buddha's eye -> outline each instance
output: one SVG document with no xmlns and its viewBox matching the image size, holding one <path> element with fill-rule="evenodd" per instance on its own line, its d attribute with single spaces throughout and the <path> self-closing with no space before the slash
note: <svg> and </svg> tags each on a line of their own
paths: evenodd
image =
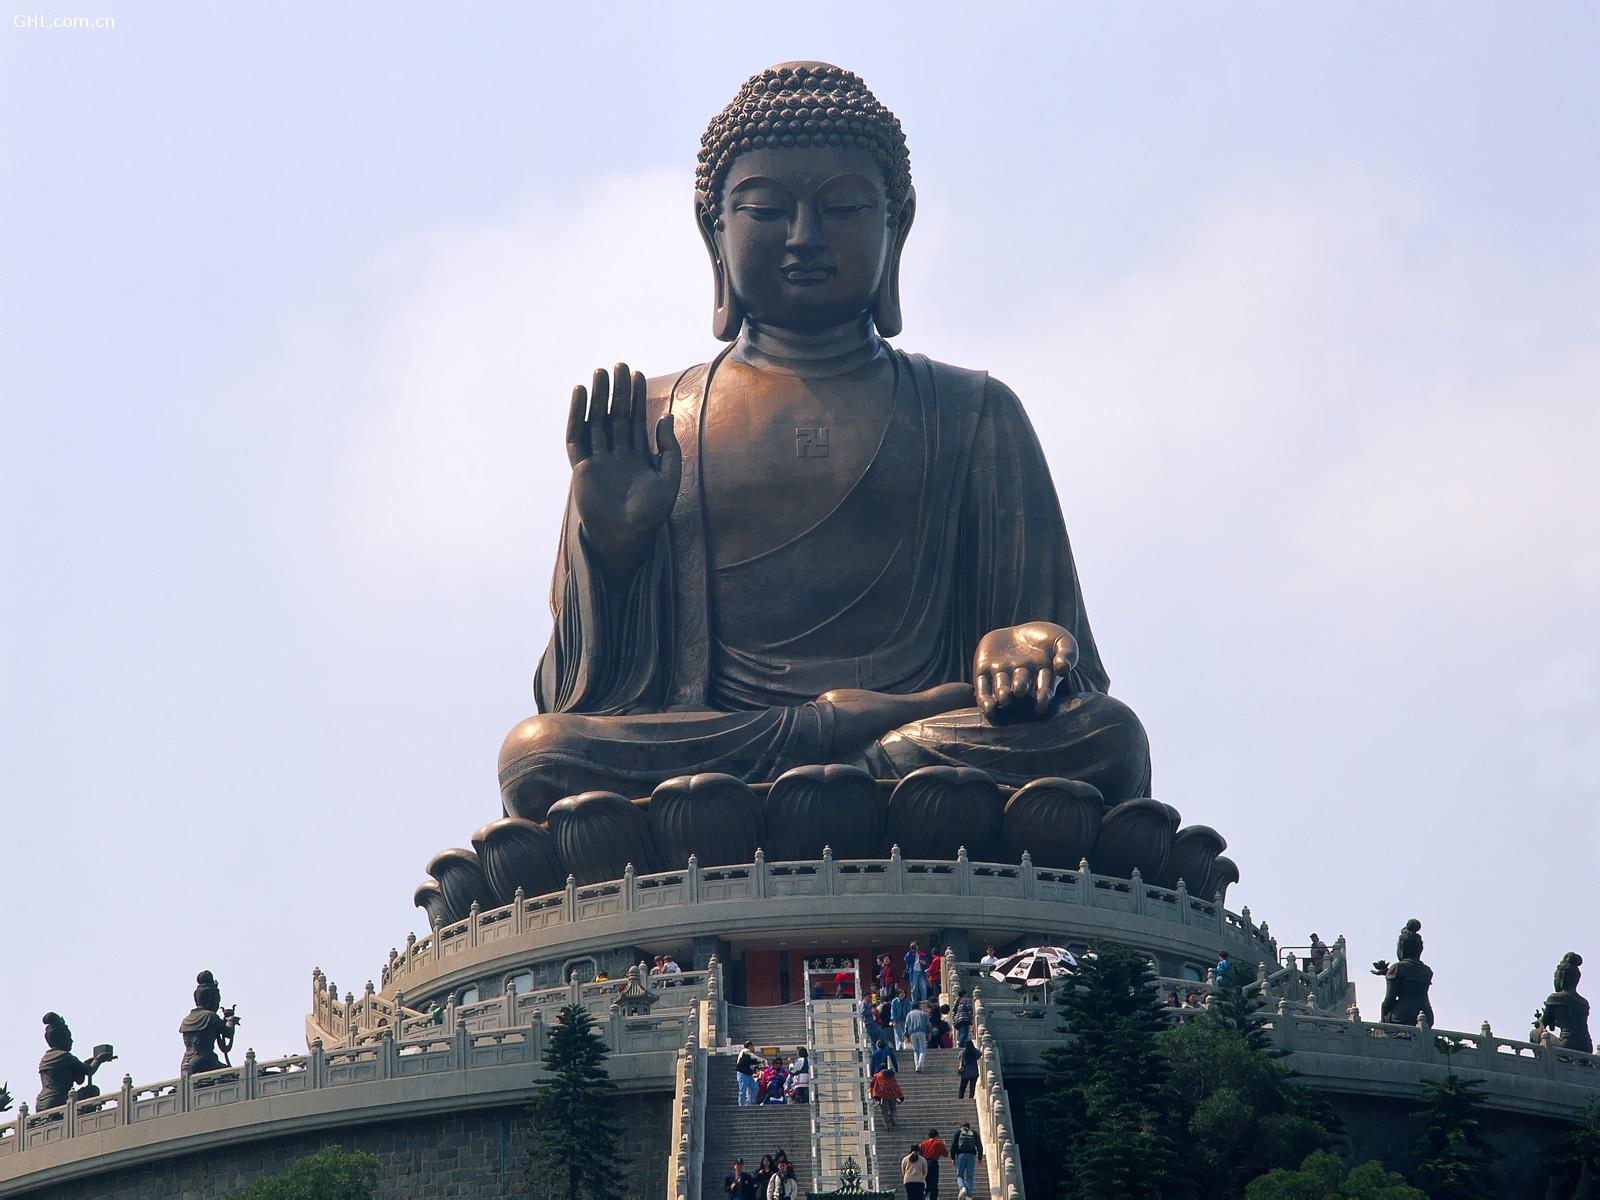
<svg viewBox="0 0 1600 1200">
<path fill-rule="evenodd" d="M 872 208 L 871 204 L 836 204 L 827 206 L 824 210 L 824 215 L 831 217 L 849 217 Z"/>
<path fill-rule="evenodd" d="M 768 222 L 784 218 L 785 212 L 780 207 L 747 203 L 736 205 L 736 211 L 747 215 L 756 221 Z"/>
</svg>

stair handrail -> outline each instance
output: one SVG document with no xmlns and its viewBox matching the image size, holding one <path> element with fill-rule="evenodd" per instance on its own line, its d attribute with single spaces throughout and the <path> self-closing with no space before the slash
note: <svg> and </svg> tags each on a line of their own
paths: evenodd
<svg viewBox="0 0 1600 1200">
<path fill-rule="evenodd" d="M 1001 1200 L 1026 1200 L 1019 1148 L 1015 1139 L 1015 1129 L 1004 1082 L 998 1041 L 988 1027 L 980 986 L 982 977 L 972 980 L 968 989 L 972 997 L 973 1021 L 970 1035 L 979 1047 L 979 1073 L 975 1091 L 980 1135 L 984 1148 L 991 1197 Z M 958 967 L 952 949 L 947 947 L 944 956 L 945 978 L 957 978 Z"/>
<path fill-rule="evenodd" d="M 847 969 L 852 977 L 850 1022 L 852 1033 L 851 1061 L 855 1068 L 855 1105 L 862 1115 L 863 1155 L 862 1180 L 868 1191 L 879 1189 L 879 1171 L 874 1117 L 861 1069 L 861 1048 L 865 1036 L 860 1017 L 859 1000 L 862 994 L 862 979 L 859 959 L 851 958 L 848 967 L 837 965 L 817 969 L 816 974 L 825 974 L 831 983 Z M 817 1055 L 812 958 L 803 958 L 804 1009 L 808 1060 L 812 1082 L 809 1108 L 813 1169 L 813 1191 L 825 1191 L 822 1146 L 822 1129 L 818 1118 L 820 1093 L 819 1084 L 824 1078 Z M 825 858 L 831 857 L 831 852 L 825 849 Z M 833 1077 L 830 1071 L 826 1077 L 831 1081 Z"/>
<path fill-rule="evenodd" d="M 712 1005 L 712 1000 L 694 1002 L 697 1009 L 688 1021 L 684 1045 L 678 1052 L 676 1065 L 671 1150 L 668 1163 L 666 1200 L 700 1200 L 702 1193 L 705 1126 L 707 1054 L 701 1039 L 704 1011 Z"/>
</svg>

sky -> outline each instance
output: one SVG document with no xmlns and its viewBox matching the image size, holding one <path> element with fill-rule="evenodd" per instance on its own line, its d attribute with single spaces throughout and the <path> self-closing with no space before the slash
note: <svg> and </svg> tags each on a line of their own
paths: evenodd
<svg viewBox="0 0 1600 1200">
<path fill-rule="evenodd" d="M 31 1103 L 45 1009 L 121 1054 L 100 1082 L 174 1076 L 195 972 L 213 969 L 259 1055 L 301 1052 L 312 968 L 355 992 L 424 919 L 410 899 L 429 857 L 499 814 L 494 758 L 503 733 L 532 710 L 530 675 L 549 633 L 548 584 L 567 476 L 561 431 L 570 386 L 616 358 L 658 375 L 710 357 L 710 277 L 690 216 L 698 135 L 748 75 L 776 61 L 817 57 L 857 70 L 906 125 L 919 206 L 904 269 L 905 348 L 994 373 L 1022 396 L 1050 459 L 1111 687 L 1148 726 L 1158 797 L 1226 835 L 1244 878 L 1230 895 L 1288 945 L 1346 934 L 1354 965 L 1389 956 L 1406 917 L 1422 918 L 1440 1025 L 1523 1036 L 1564 951 L 1600 954 L 1592 881 L 1600 829 L 1600 244 L 1600 11 L 1587 4 L 683 5 L 145 4 L 38 4 L 45 15 L 115 16 L 114 29 L 0 28 L 0 727 L 0 880 L 12 917 L 0 978 L 0 1078 Z M 1382 984 L 1360 977 L 1361 1007 L 1375 1018 Z"/>
</svg>

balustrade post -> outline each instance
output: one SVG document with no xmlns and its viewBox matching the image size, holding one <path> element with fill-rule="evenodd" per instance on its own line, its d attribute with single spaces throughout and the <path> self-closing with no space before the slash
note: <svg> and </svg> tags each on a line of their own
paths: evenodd
<svg viewBox="0 0 1600 1200">
<path fill-rule="evenodd" d="M 19 1104 L 17 1108 L 17 1115 L 15 1123 L 16 1131 L 16 1153 L 21 1153 L 27 1151 L 27 1125 L 29 1113 L 29 1107 L 25 1102 Z"/>
<path fill-rule="evenodd" d="M 620 1054 L 625 1052 L 625 1020 L 621 1008 L 615 1006 L 610 1009 L 607 1026 L 612 1054 Z"/>
<path fill-rule="evenodd" d="M 1180 913 L 1180 923 L 1186 925 L 1190 924 L 1190 914 L 1189 895 L 1186 883 L 1181 877 L 1176 883 L 1175 892 L 1177 898 L 1176 902 Z"/>
<path fill-rule="evenodd" d="M 395 1075 L 395 1057 L 396 1043 L 391 1029 L 385 1028 L 380 1033 L 378 1048 L 378 1074 L 380 1079 L 388 1080 Z"/>
<path fill-rule="evenodd" d="M 311 1085 L 313 1089 L 319 1089 L 326 1086 L 326 1057 L 323 1043 L 321 1038 L 317 1038 L 312 1041 L 310 1066 L 311 1074 Z"/>
<path fill-rule="evenodd" d="M 576 923 L 578 919 L 577 898 L 577 887 L 575 875 L 569 873 L 566 881 L 563 907 L 564 923 Z"/>
<path fill-rule="evenodd" d="M 242 1071 L 242 1083 L 244 1099 L 251 1100 L 257 1098 L 258 1072 L 258 1066 L 256 1053 L 253 1048 L 247 1048 L 244 1059 Z"/>
<path fill-rule="evenodd" d="M 515 891 L 512 903 L 514 911 L 513 922 L 514 934 L 519 936 L 525 933 L 526 925 L 525 896 L 523 888 L 520 884 Z"/>
<path fill-rule="evenodd" d="M 972 870 L 966 845 L 959 845 L 956 858 L 957 870 L 958 894 L 964 896 L 971 895 Z"/>
<path fill-rule="evenodd" d="M 542 1062 L 545 1050 L 545 1028 L 543 1023 L 541 1010 L 535 1009 L 531 1015 L 531 1030 L 530 1035 L 531 1051 L 534 1062 Z"/>
<path fill-rule="evenodd" d="M 834 857 L 831 845 L 824 845 L 822 855 L 822 871 L 824 879 L 825 895 L 832 896 L 836 894 L 835 881 L 835 868 Z"/>
<path fill-rule="evenodd" d="M 134 1086 L 131 1074 L 125 1074 L 119 1091 L 118 1104 L 119 1113 L 118 1120 L 118 1125 L 130 1125 L 133 1121 L 133 1100 Z"/>
<path fill-rule="evenodd" d="M 357 1022 L 354 993 L 347 991 L 345 999 L 345 1044 L 349 1046 L 355 1044 L 355 1036 L 357 1028 Z"/>
<path fill-rule="evenodd" d="M 1037 877 L 1031 854 L 1028 850 L 1023 850 L 1021 857 L 1021 876 L 1023 899 L 1028 902 L 1037 899 Z"/>
<path fill-rule="evenodd" d="M 1130 881 L 1134 899 L 1134 913 L 1143 915 L 1145 911 L 1145 902 L 1143 878 L 1140 869 L 1135 866 L 1131 873 Z"/>
<path fill-rule="evenodd" d="M 753 871 L 755 898 L 764 900 L 768 894 L 768 870 L 764 850 L 758 847 L 754 856 Z"/>
<path fill-rule="evenodd" d="M 1090 865 L 1086 857 L 1081 857 L 1078 870 L 1079 899 L 1081 903 L 1093 906 L 1094 878 L 1090 869 Z"/>
<path fill-rule="evenodd" d="M 568 983 L 569 997 L 569 1005 L 576 1006 L 581 1003 L 581 984 L 577 977 L 577 973 L 575 971 L 570 974 Z"/>
<path fill-rule="evenodd" d="M 469 1065 L 472 1034 L 464 1021 L 457 1025 L 452 1043 L 452 1054 L 454 1067 L 459 1070 L 465 1070 Z"/>
<path fill-rule="evenodd" d="M 474 900 L 469 909 L 468 919 L 469 929 L 469 945 L 475 947 L 479 945 L 479 929 L 480 905 L 478 901 Z"/>
<path fill-rule="evenodd" d="M 890 890 L 892 894 L 904 894 L 906 890 L 906 870 L 900 847 L 897 843 L 891 846 L 890 857 Z"/>
<path fill-rule="evenodd" d="M 1223 891 L 1219 888 L 1215 893 L 1214 902 L 1216 929 L 1219 938 L 1226 932 L 1226 915 L 1224 905 Z"/>
<path fill-rule="evenodd" d="M 622 882 L 622 891 L 623 909 L 626 913 L 635 911 L 635 892 L 636 876 L 635 865 L 629 861 L 625 866 Z"/>
<path fill-rule="evenodd" d="M 67 1090 L 65 1098 L 65 1109 L 63 1117 L 65 1138 L 70 1139 L 76 1136 L 78 1090 L 74 1087 Z"/>
</svg>

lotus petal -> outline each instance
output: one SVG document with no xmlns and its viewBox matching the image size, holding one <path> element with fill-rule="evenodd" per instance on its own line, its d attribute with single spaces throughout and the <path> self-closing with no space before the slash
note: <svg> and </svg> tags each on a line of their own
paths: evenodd
<svg viewBox="0 0 1600 1200">
<path fill-rule="evenodd" d="M 993 861 L 999 852 L 1002 808 L 998 786 L 990 775 L 975 768 L 940 765 L 921 768 L 908 774 L 896 787 L 889 800 L 889 838 L 907 858 L 954 859 L 960 847 L 965 846 L 970 860 Z"/>
<path fill-rule="evenodd" d="M 505 817 L 485 824 L 474 833 L 472 840 L 497 904 L 511 903 L 519 886 L 526 896 L 539 896 L 564 888 L 567 872 L 561 863 L 553 837 L 547 828 L 531 821 L 516 817 Z"/>
<path fill-rule="evenodd" d="M 769 861 L 796 861 L 820 858 L 824 846 L 831 847 L 836 859 L 875 858 L 883 852 L 886 807 L 880 787 L 870 774 L 859 767 L 835 764 L 800 766 L 787 771 L 773 784 L 766 801 L 766 856 Z"/>
<path fill-rule="evenodd" d="M 562 862 L 580 885 L 621 879 L 629 862 L 640 875 L 658 869 L 648 817 L 640 806 L 615 792 L 593 791 L 562 799 L 551 806 L 546 817 Z"/>
<path fill-rule="evenodd" d="M 1213 875 L 1207 882 L 1208 893 L 1206 898 L 1210 899 L 1219 895 L 1224 902 L 1228 888 L 1239 881 L 1240 873 L 1238 866 L 1229 858 L 1223 856 L 1217 858 L 1213 865 Z"/>
<path fill-rule="evenodd" d="M 442 850 L 430 861 L 426 870 L 438 882 L 450 922 L 468 917 L 471 905 L 475 902 L 482 908 L 492 907 L 494 903 L 491 890 L 478 857 L 473 851 L 461 848 Z"/>
<path fill-rule="evenodd" d="M 1090 867 L 1095 873 L 1128 878 L 1136 867 L 1145 879 L 1154 880 L 1163 870 L 1172 843 L 1173 828 L 1168 806 L 1149 798 L 1137 798 L 1122 802 L 1105 814 L 1094 849 L 1089 856 Z"/>
<path fill-rule="evenodd" d="M 765 817 L 760 798 L 737 777 L 721 773 L 703 773 L 666 780 L 651 795 L 648 817 L 660 861 L 674 867 L 685 864 L 692 853 L 703 867 L 750 863 L 765 837 Z"/>
<path fill-rule="evenodd" d="M 414 894 L 414 904 L 426 912 L 429 922 L 430 928 L 436 929 L 441 925 L 450 923 L 452 919 L 442 891 L 436 881 L 429 879 L 417 887 Z"/>
<path fill-rule="evenodd" d="M 1048 777 L 1034 780 L 1011 795 L 1005 804 L 1001 829 L 1003 861 L 1019 862 L 1024 851 L 1028 852 L 1035 865 L 1072 869 L 1092 851 L 1102 822 L 1104 803 L 1101 791 L 1086 782 Z"/>
<path fill-rule="evenodd" d="M 1192 895 L 1210 899 L 1210 894 L 1205 890 L 1211 879 L 1216 858 L 1227 846 L 1226 840 L 1215 830 L 1206 826 L 1191 826 L 1179 830 L 1174 836 L 1165 867 L 1158 881 L 1164 887 L 1174 887 L 1181 879 Z"/>
</svg>

